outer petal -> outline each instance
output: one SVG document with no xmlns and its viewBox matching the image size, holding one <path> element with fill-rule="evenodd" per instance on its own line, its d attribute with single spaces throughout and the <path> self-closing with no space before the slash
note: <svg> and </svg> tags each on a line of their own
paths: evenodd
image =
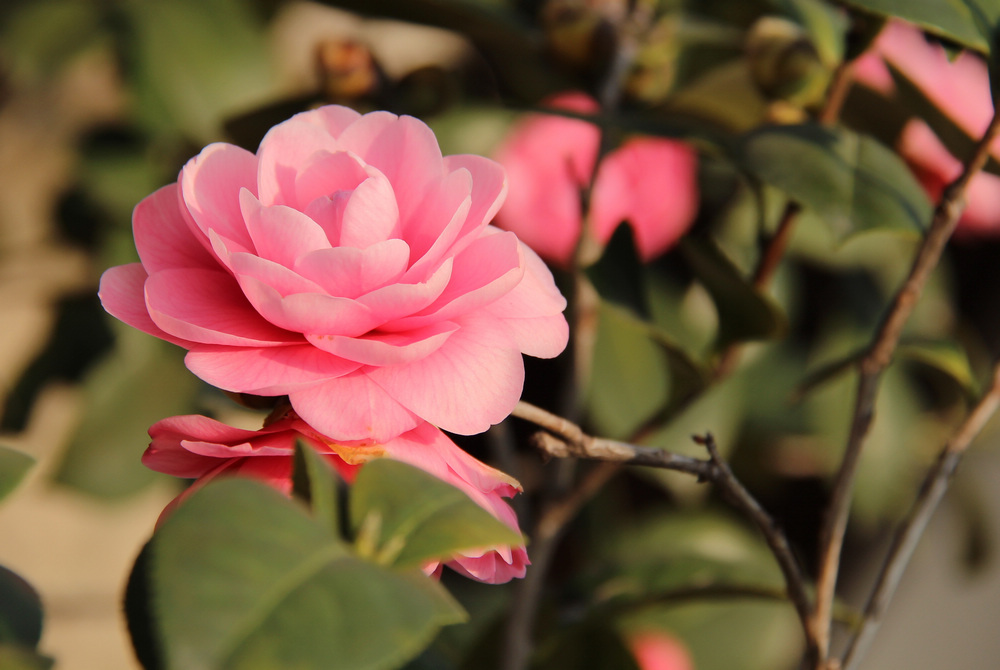
<svg viewBox="0 0 1000 670">
<path fill-rule="evenodd" d="M 195 235 L 181 211 L 178 195 L 179 186 L 175 183 L 161 188 L 145 198 L 136 206 L 132 218 L 135 243 L 144 268 L 151 274 L 161 270 L 180 267 L 207 268 L 218 267 L 218 262 Z"/>
<path fill-rule="evenodd" d="M 239 195 L 242 188 L 247 188 L 251 193 L 256 194 L 257 157 L 235 145 L 216 143 L 206 147 L 183 167 L 179 180 L 182 197 L 196 225 L 207 237 L 210 229 L 248 249 L 254 248 L 250 237 L 246 230 L 239 202 Z"/>
<path fill-rule="evenodd" d="M 348 374 L 359 368 L 359 363 L 342 359 L 320 350 L 309 344 L 266 348 L 244 348 L 220 346 L 204 346 L 191 349 L 184 360 L 189 370 L 203 380 L 224 390 L 261 395 L 282 395 Z"/>
<path fill-rule="evenodd" d="M 392 397 L 417 415 L 446 430 L 461 434 L 471 434 L 484 431 L 507 416 L 519 399 L 523 387 L 524 369 L 520 353 L 503 323 L 492 318 L 466 317 L 458 322 L 461 326 L 440 349 L 425 358 L 410 364 L 372 369 L 366 374 Z"/>
<path fill-rule="evenodd" d="M 189 348 L 196 343 L 167 333 L 154 323 L 150 316 L 145 303 L 144 285 L 148 277 L 140 262 L 109 268 L 102 275 L 98 294 L 104 309 L 113 316 L 127 324 L 141 331 L 185 348 Z"/>
<path fill-rule="evenodd" d="M 293 391 L 289 395 L 293 407 L 302 419 L 322 433 L 335 440 L 369 440 L 375 442 L 385 442 L 418 425 L 419 419 L 390 395 L 368 378 L 366 370 L 358 372 L 299 391 Z"/>
<path fill-rule="evenodd" d="M 302 342 L 301 336 L 276 327 L 262 318 L 250 305 L 230 274 L 219 270 L 193 269 L 171 269 L 156 273 L 145 282 L 146 303 L 152 320 L 166 332 L 192 342 L 238 346 L 275 346 Z"/>
</svg>

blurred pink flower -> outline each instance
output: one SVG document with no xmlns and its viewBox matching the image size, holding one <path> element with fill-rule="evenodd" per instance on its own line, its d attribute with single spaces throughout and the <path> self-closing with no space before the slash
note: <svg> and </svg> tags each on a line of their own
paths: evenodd
<svg viewBox="0 0 1000 670">
<path fill-rule="evenodd" d="M 291 494 L 292 457 L 296 441 L 302 440 L 317 450 L 347 482 L 352 483 L 358 470 L 368 460 L 386 457 L 408 463 L 458 488 L 495 517 L 520 533 L 515 513 L 502 498 L 514 496 L 521 489 L 517 481 L 501 472 L 482 463 L 457 446 L 437 428 L 425 423 L 383 444 L 341 443 L 322 436 L 294 415 L 282 419 L 258 431 L 238 429 L 203 416 L 188 415 L 168 418 L 153 425 L 149 431 L 152 441 L 141 459 L 147 467 L 160 472 L 197 481 L 164 509 L 161 520 L 195 490 L 217 477 L 238 475 L 262 480 L 287 495 Z M 458 572 L 479 581 L 501 583 L 523 576 L 529 561 L 525 547 L 500 546 L 468 551 L 452 558 L 447 565 Z M 427 572 L 436 571 L 437 563 L 425 566 Z"/>
<path fill-rule="evenodd" d="M 641 670 L 694 670 L 694 665 L 689 652 L 682 642 L 670 635 L 659 631 L 648 631 L 636 635 L 630 638 L 629 645 Z"/>
<path fill-rule="evenodd" d="M 854 76 L 856 80 L 886 95 L 892 95 L 896 89 L 887 62 L 912 82 L 948 117 L 973 138 L 981 137 L 992 117 L 993 112 L 987 68 L 981 57 L 968 51 L 963 52 L 952 62 L 943 47 L 929 42 L 917 27 L 899 20 L 890 20 L 885 26 L 870 49 L 853 64 Z M 958 177 L 962 169 L 961 161 L 952 156 L 926 123 L 918 119 L 911 119 L 904 128 L 898 141 L 898 148 L 932 199 L 938 200 L 944 187 Z M 959 222 L 958 233 L 1000 234 L 1000 177 L 980 172 L 970 181 L 966 207 Z M 992 146 L 992 153 L 1000 158 L 1000 138 Z"/>
<path fill-rule="evenodd" d="M 497 152 L 497 160 L 506 168 L 510 185 L 509 197 L 497 216 L 497 225 L 514 233 L 543 257 L 565 267 L 570 264 L 583 228 L 581 193 L 589 184 L 599 148 L 600 130 L 589 122 L 554 115 L 532 114 L 516 125 Z M 602 159 L 594 184 L 589 215 L 592 236 L 603 245 L 622 221 L 628 221 L 633 227 L 639 252 L 646 261 L 671 248 L 693 222 L 698 207 L 697 157 L 692 147 L 675 140 L 643 137 L 631 139 Z M 582 113 L 599 112 L 598 103 L 582 93 L 565 93 L 548 100 L 549 107 Z"/>
<path fill-rule="evenodd" d="M 184 167 L 177 182 L 148 195 L 135 209 L 132 226 L 141 262 L 112 268 L 102 276 L 100 295 L 106 310 L 126 323 L 188 349 L 186 366 L 206 382 L 229 391 L 269 396 L 287 395 L 299 416 L 333 439 L 385 442 L 427 421 L 459 434 L 479 433 L 508 415 L 521 394 L 524 373 L 521 353 L 549 358 L 563 351 L 568 337 L 564 300 L 545 265 L 512 234 L 487 225 L 502 202 L 507 187 L 502 167 L 487 158 L 465 155 L 443 157 L 431 129 L 415 118 L 378 112 L 361 115 L 347 107 L 329 106 L 296 115 L 271 129 L 255 154 L 222 142 L 210 145 Z"/>
</svg>

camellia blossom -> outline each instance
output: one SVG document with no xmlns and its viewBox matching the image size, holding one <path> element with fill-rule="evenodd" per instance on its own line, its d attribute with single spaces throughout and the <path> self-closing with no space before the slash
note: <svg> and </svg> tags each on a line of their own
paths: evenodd
<svg viewBox="0 0 1000 670">
<path fill-rule="evenodd" d="M 642 670 L 694 670 L 694 665 L 690 653 L 682 642 L 670 635 L 659 631 L 649 631 L 635 635 L 629 639 L 629 644 L 638 666 Z"/>
<path fill-rule="evenodd" d="M 458 488 L 495 517 L 519 533 L 515 511 L 503 500 L 521 491 L 518 482 L 507 475 L 482 463 L 457 446 L 437 428 L 425 423 L 383 444 L 344 443 L 332 440 L 318 433 L 294 415 L 283 418 L 258 431 L 239 429 L 203 416 L 187 415 L 165 419 L 150 427 L 151 444 L 143 455 L 143 463 L 154 471 L 197 480 L 164 510 L 161 520 L 193 491 L 219 476 L 245 476 L 264 481 L 287 495 L 291 495 L 293 454 L 296 442 L 300 440 L 315 448 L 345 480 L 352 483 L 360 466 L 373 459 L 387 457 L 413 465 Z M 479 581 L 501 583 L 524 576 L 529 561 L 525 547 L 497 546 L 466 551 L 452 558 L 447 565 L 458 572 Z M 429 573 L 439 568 L 438 564 L 424 566 Z"/>
<path fill-rule="evenodd" d="M 856 80 L 886 95 L 895 93 L 895 85 L 887 63 L 904 75 L 953 122 L 974 139 L 981 137 L 992 117 L 993 111 L 987 67 L 981 56 L 965 51 L 952 62 L 943 47 L 929 42 L 917 27 L 899 20 L 890 20 L 884 27 L 870 49 L 853 64 L 853 72 Z M 961 174 L 962 162 L 953 156 L 925 122 L 919 119 L 911 119 L 905 126 L 898 141 L 899 152 L 907 161 L 931 198 L 938 200 L 944 188 Z M 957 233 L 1000 235 L 1000 176 L 980 172 L 971 179 L 966 195 L 966 207 L 959 221 Z M 992 154 L 1000 158 L 1000 138 L 992 146 Z"/>
<path fill-rule="evenodd" d="M 581 193 L 590 183 L 600 144 L 600 130 L 589 122 L 556 115 L 532 114 L 516 125 L 495 156 L 507 171 L 511 193 L 497 216 L 497 225 L 514 233 L 543 257 L 563 266 L 569 266 L 584 227 Z M 621 222 L 626 221 L 632 226 L 639 252 L 646 261 L 668 250 L 690 227 L 698 208 L 697 161 L 695 150 L 681 141 L 644 137 L 629 140 L 603 158 L 597 172 L 590 201 L 589 222 L 592 237 L 604 245 Z M 599 112 L 597 103 L 583 93 L 566 93 L 548 100 L 549 107 L 582 113 Z"/>
<path fill-rule="evenodd" d="M 503 201 L 507 187 L 502 167 L 487 158 L 465 155 L 443 157 L 431 129 L 415 118 L 378 112 L 362 115 L 344 106 L 328 106 L 296 115 L 268 131 L 256 154 L 223 142 L 209 145 L 183 167 L 178 180 L 143 199 L 133 214 L 133 232 L 141 262 L 112 268 L 102 276 L 100 294 L 105 309 L 127 324 L 188 349 L 185 365 L 204 381 L 227 391 L 267 396 L 288 396 L 298 416 L 332 439 L 385 442 L 427 421 L 461 435 L 480 432 L 507 416 L 521 396 L 524 372 L 522 354 L 555 357 L 567 344 L 566 303 L 543 262 L 512 234 L 487 225 Z"/>
</svg>

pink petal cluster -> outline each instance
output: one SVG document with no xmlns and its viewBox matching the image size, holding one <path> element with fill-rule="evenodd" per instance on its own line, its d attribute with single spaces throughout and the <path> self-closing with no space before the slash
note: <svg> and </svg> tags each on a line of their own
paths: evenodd
<svg viewBox="0 0 1000 670">
<path fill-rule="evenodd" d="M 600 130 L 589 122 L 556 115 L 532 114 L 516 125 L 497 152 L 496 158 L 507 170 L 511 193 L 497 216 L 497 225 L 514 233 L 543 257 L 564 267 L 570 264 L 584 228 L 581 192 L 589 186 L 599 148 Z M 679 141 L 655 138 L 634 138 L 608 154 L 598 168 L 590 200 L 589 227 L 592 237 L 604 245 L 621 222 L 626 221 L 633 227 L 639 253 L 645 261 L 669 249 L 693 223 L 698 207 L 697 156 L 691 147 Z M 549 107 L 581 113 L 596 113 L 600 109 L 595 101 L 582 93 L 565 93 L 548 100 Z"/>
<path fill-rule="evenodd" d="M 981 137 L 993 115 L 988 73 L 985 63 L 978 55 L 965 51 L 952 62 L 942 46 L 929 43 L 917 27 L 899 20 L 892 20 L 887 23 L 868 52 L 858 59 L 853 66 L 856 80 L 887 95 L 894 94 L 895 86 L 886 63 L 890 64 L 912 82 L 947 116 L 973 138 Z M 944 187 L 958 177 L 962 169 L 961 161 L 952 156 L 926 123 L 918 119 L 911 119 L 904 128 L 898 141 L 898 149 L 932 198 L 938 200 Z M 1000 177 L 981 172 L 973 178 L 968 189 L 966 207 L 959 222 L 958 233 L 1000 235 Z M 992 153 L 1000 158 L 1000 138 L 992 145 Z"/>
<path fill-rule="evenodd" d="M 296 442 L 301 440 L 315 448 L 347 482 L 352 483 L 361 464 L 376 458 L 388 457 L 411 464 L 458 488 L 495 517 L 519 532 L 516 515 L 503 498 L 511 497 L 521 489 L 517 481 L 469 456 L 438 429 L 425 423 L 382 444 L 343 443 L 324 437 L 292 414 L 258 431 L 238 429 L 203 416 L 189 415 L 166 418 L 150 427 L 151 443 L 143 456 L 144 464 L 154 470 L 181 477 L 195 479 L 195 483 L 165 509 L 161 519 L 193 491 L 219 476 L 246 476 L 264 481 L 287 495 L 291 494 L 292 457 Z M 446 565 L 464 575 L 488 583 L 501 583 L 524 576 L 529 561 L 524 547 L 498 546 L 468 551 L 451 559 Z M 437 563 L 424 567 L 429 573 L 438 568 Z"/>
<path fill-rule="evenodd" d="M 649 631 L 635 635 L 629 639 L 629 644 L 640 670 L 694 670 L 694 664 L 689 652 L 683 643 L 674 637 L 663 632 L 657 631 Z"/>
<path fill-rule="evenodd" d="M 188 349 L 186 364 L 201 379 L 227 391 L 268 396 L 287 396 L 301 419 L 332 439 L 386 442 L 428 421 L 458 434 L 479 433 L 509 414 L 521 394 L 524 373 L 521 353 L 549 358 L 563 351 L 568 337 L 564 300 L 545 265 L 513 235 L 488 225 L 508 190 L 502 167 L 486 158 L 464 155 L 443 157 L 432 131 L 418 119 L 378 112 L 361 115 L 347 107 L 329 106 L 299 114 L 271 129 L 255 154 L 222 142 L 208 146 L 182 169 L 178 181 L 149 195 L 134 209 L 133 230 L 141 262 L 112 268 L 102 277 L 100 295 L 107 311 L 132 326 Z"/>
</svg>

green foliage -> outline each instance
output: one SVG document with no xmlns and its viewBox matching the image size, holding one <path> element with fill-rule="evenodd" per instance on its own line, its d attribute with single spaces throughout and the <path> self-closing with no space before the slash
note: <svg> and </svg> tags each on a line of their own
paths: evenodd
<svg viewBox="0 0 1000 670">
<path fill-rule="evenodd" d="M 35 459 L 31 456 L 22 452 L 0 445 L 0 501 L 12 492 L 35 463 Z"/>
<path fill-rule="evenodd" d="M 751 175 L 787 193 L 791 198 L 812 209 L 824 220 L 836 237 L 842 241 L 858 233 L 885 228 L 913 232 L 923 229 L 930 222 L 931 208 L 926 195 L 900 157 L 872 138 L 843 129 L 828 128 L 817 125 L 763 127 L 745 135 L 739 143 L 739 162 Z"/>
<path fill-rule="evenodd" d="M 233 479 L 213 483 L 192 494 L 151 539 L 146 560 L 139 562 L 131 580 L 148 589 L 147 611 L 136 605 L 128 612 L 134 628 L 151 628 L 154 642 L 140 656 L 152 654 L 157 663 L 146 662 L 147 667 L 182 668 L 188 670 L 234 668 L 315 667 L 358 669 L 396 668 L 423 648 L 441 626 L 464 620 L 464 612 L 444 590 L 417 570 L 390 570 L 358 557 L 322 520 L 311 518 L 301 506 L 268 487 L 252 481 Z"/>
<path fill-rule="evenodd" d="M 122 327 L 117 329 L 118 345 L 115 351 L 88 374 L 83 384 L 84 412 L 79 425 L 64 453 L 56 475 L 57 481 L 96 496 L 110 498 L 127 496 L 141 490 L 158 476 L 141 465 L 138 457 L 148 440 L 147 431 L 150 425 L 167 416 L 191 411 L 193 394 L 201 383 L 184 368 L 179 350 L 140 332 Z"/>
<path fill-rule="evenodd" d="M 359 473 L 351 492 L 350 517 L 360 553 L 378 564 L 398 568 L 414 568 L 430 560 L 449 556 L 464 550 L 501 545 L 520 544 L 523 540 L 520 535 L 475 504 L 461 491 L 424 472 L 406 464 L 388 459 L 380 459 L 367 464 Z"/>
<path fill-rule="evenodd" d="M 990 51 L 993 43 L 993 32 L 1000 16 L 1000 4 L 992 0 L 846 0 L 847 5 L 885 17 L 900 17 L 931 33 L 985 53 Z"/>
</svg>

